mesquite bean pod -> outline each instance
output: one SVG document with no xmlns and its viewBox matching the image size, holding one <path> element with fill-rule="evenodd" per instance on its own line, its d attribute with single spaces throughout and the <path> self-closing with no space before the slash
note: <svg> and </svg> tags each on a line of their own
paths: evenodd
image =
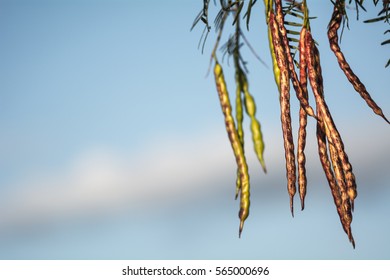
<svg viewBox="0 0 390 280">
<path fill-rule="evenodd" d="M 251 120 L 250 126 L 252 134 L 252 140 L 254 145 L 254 149 L 258 159 L 262 167 L 264 172 L 266 173 L 266 168 L 264 158 L 264 143 L 262 134 L 261 130 L 261 126 L 259 122 L 255 117 L 256 111 L 256 107 L 255 102 L 253 97 L 250 93 L 248 87 L 248 83 L 247 79 L 243 76 L 243 83 L 244 101 L 246 111 Z"/>
<path fill-rule="evenodd" d="M 308 64 L 309 74 L 310 80 L 313 90 L 314 95 L 318 98 L 321 110 L 323 114 L 325 124 L 329 133 L 329 138 L 336 148 L 340 158 L 345 175 L 349 195 L 352 202 L 352 204 L 357 195 L 355 177 L 352 171 L 352 167 L 350 163 L 347 155 L 345 151 L 343 142 L 339 133 L 330 114 L 328 107 L 325 102 L 323 96 L 323 90 L 319 91 L 314 89 L 312 83 L 318 78 L 321 82 L 322 86 L 322 80 L 321 69 L 319 61 L 319 54 L 318 50 L 313 41 L 311 37 L 310 31 L 308 31 L 306 45 L 307 43 L 307 48 L 311 48 L 312 52 L 308 57 Z"/>
<path fill-rule="evenodd" d="M 286 174 L 288 182 L 288 191 L 290 198 L 290 209 L 293 216 L 293 198 L 296 192 L 296 171 L 293 139 L 292 132 L 290 109 L 290 95 L 289 72 L 285 52 L 281 40 L 278 26 L 273 11 L 270 11 L 269 16 L 269 26 L 271 33 L 273 47 L 277 64 L 280 71 L 280 78 L 279 82 L 280 86 L 279 99 L 280 99 L 281 117 L 286 163 Z"/>
<path fill-rule="evenodd" d="M 236 113 L 237 129 L 238 135 L 241 142 L 242 143 L 244 143 L 243 120 L 243 108 L 242 99 L 241 94 L 242 96 L 243 87 L 240 76 L 239 78 L 238 76 L 237 78 L 238 74 L 236 74 L 236 86 L 237 84 L 236 93 Z"/>
<path fill-rule="evenodd" d="M 304 151 L 306 144 L 306 134 L 307 118 L 307 114 L 301 104 L 299 112 L 299 123 L 298 140 L 297 153 L 298 175 L 298 181 L 299 191 L 301 203 L 301 209 L 304 210 L 304 204 L 306 193 L 307 183 L 305 163 L 306 163 L 306 159 Z M 300 84 L 303 94 L 303 98 L 308 99 L 307 84 L 307 65 L 305 55 L 305 45 L 306 27 L 303 27 L 300 33 L 299 52 Z"/>
<path fill-rule="evenodd" d="M 272 37 L 271 30 L 270 26 L 268 26 L 268 31 L 269 47 L 270 49 L 273 66 L 273 70 L 275 82 L 278 88 L 279 93 L 280 91 L 280 70 L 277 62 L 274 48 L 273 43 Z"/>
<path fill-rule="evenodd" d="M 334 123 L 324 98 L 322 73 L 320 65 L 320 59 L 318 50 L 314 43 L 309 30 L 307 30 L 305 43 L 306 47 L 306 53 L 308 69 L 308 75 L 311 87 L 316 100 L 317 108 L 317 116 L 320 117 L 320 129 L 326 136 L 329 142 L 332 162 L 332 166 L 336 173 L 335 176 L 332 170 L 332 181 L 336 177 L 338 184 L 336 183 L 341 200 L 338 204 L 339 198 L 335 199 L 336 206 L 344 229 L 348 235 L 351 242 L 354 247 L 354 240 L 352 235 L 350 226 L 352 219 L 352 214 L 351 210 L 356 194 L 356 187 L 355 178 L 353 173 L 351 164 L 349 162 L 348 157 L 344 149 L 344 145 L 340 135 Z M 332 189 L 334 188 L 327 174 L 328 181 L 334 195 L 335 191 Z M 349 196 L 349 199 L 346 199 L 345 190 Z M 320 154 L 320 158 L 324 156 Z"/>
<path fill-rule="evenodd" d="M 341 223 L 344 230 L 347 234 L 353 245 L 355 248 L 355 244 L 352 236 L 350 224 L 345 218 L 345 212 L 342 203 L 340 191 L 335 178 L 330 161 L 329 160 L 327 147 L 326 140 L 326 136 L 325 129 L 322 118 L 321 119 L 319 113 L 319 120 L 317 123 L 317 138 L 319 157 L 325 174 L 330 187 L 331 191 Z"/>
<path fill-rule="evenodd" d="M 240 202 L 239 219 L 240 217 L 239 236 L 241 234 L 245 221 L 249 214 L 250 198 L 249 200 L 250 195 L 249 174 L 246 160 L 243 147 L 238 135 L 235 124 L 232 114 L 232 110 L 226 84 L 224 77 L 222 68 L 219 63 L 215 60 L 214 74 L 218 93 L 223 114 L 224 114 L 226 130 L 233 150 L 236 161 L 237 166 L 240 179 Z"/>
<path fill-rule="evenodd" d="M 356 75 L 351 68 L 339 46 L 338 39 L 338 29 L 340 28 L 341 22 L 345 12 L 345 0 L 337 0 L 334 6 L 334 10 L 330 22 L 328 26 L 328 37 L 331 49 L 334 53 L 337 59 L 339 65 L 342 70 L 347 78 L 354 88 L 366 102 L 369 107 L 374 111 L 374 113 L 382 117 L 386 122 L 390 124 L 389 120 L 385 116 L 383 112 L 379 106 L 375 102 L 371 97 L 367 90 L 365 86 Z"/>
<path fill-rule="evenodd" d="M 309 104 L 307 98 L 304 97 L 304 93 L 300 83 L 299 82 L 297 74 L 295 70 L 294 64 L 290 48 L 284 21 L 284 16 L 282 10 L 282 5 L 281 0 L 275 0 L 276 15 L 275 19 L 279 28 L 279 32 L 285 55 L 287 60 L 286 63 L 288 67 L 289 72 L 289 76 L 291 80 L 298 99 L 302 107 L 306 112 L 309 116 L 315 117 L 314 110 Z"/>
<path fill-rule="evenodd" d="M 343 218 L 346 223 L 348 227 L 347 233 L 351 240 L 350 231 L 350 225 L 352 221 L 351 202 L 350 198 L 349 198 L 346 185 L 343 171 L 341 167 L 341 163 L 336 150 L 333 144 L 329 143 L 329 150 L 330 152 L 332 165 L 337 182 L 337 183 L 339 187 L 341 198 L 341 204 L 343 208 Z"/>
<path fill-rule="evenodd" d="M 242 93 L 243 89 L 242 80 L 239 73 L 237 71 L 236 73 L 236 112 L 237 130 L 238 136 L 242 146 L 244 147 L 244 140 L 243 121 L 243 114 Z M 238 169 L 237 172 L 236 187 L 235 200 L 238 197 L 241 187 L 240 171 Z"/>
<path fill-rule="evenodd" d="M 270 24 L 270 18 L 272 13 L 273 21 L 275 16 L 274 17 L 273 7 L 272 9 L 273 1 L 271 0 L 264 0 L 264 1 L 266 8 L 266 20 L 268 27 L 268 35 L 269 47 L 271 55 L 273 67 L 273 70 L 275 82 L 278 88 L 279 93 L 280 91 L 280 71 L 276 57 L 276 54 L 273 43 L 273 37 Z"/>
<path fill-rule="evenodd" d="M 254 145 L 254 149 L 257 157 L 265 173 L 266 170 L 263 153 L 264 153 L 264 143 L 260 125 L 259 121 L 255 118 L 256 111 L 256 107 L 254 99 L 252 95 L 250 94 L 249 89 L 248 81 L 245 73 L 241 67 L 241 62 L 239 50 L 240 48 L 240 20 L 236 17 L 236 33 L 234 39 L 233 55 L 236 72 L 236 117 L 238 125 L 238 130 L 242 144 L 244 143 L 243 132 L 242 128 L 243 114 L 243 102 L 244 103 L 246 112 L 250 118 L 251 122 L 250 126 L 252 134 L 252 140 Z M 241 99 L 242 96 L 241 93 L 243 94 L 244 102 Z"/>
</svg>

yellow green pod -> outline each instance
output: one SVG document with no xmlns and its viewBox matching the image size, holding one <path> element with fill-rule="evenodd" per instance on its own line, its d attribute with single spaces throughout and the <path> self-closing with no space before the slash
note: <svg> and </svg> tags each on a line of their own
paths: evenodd
<svg viewBox="0 0 390 280">
<path fill-rule="evenodd" d="M 241 80 L 242 80 L 239 73 L 236 73 L 236 113 L 237 129 L 239 137 L 241 143 L 244 143 L 243 120 L 243 107 L 241 95 L 243 88 Z"/>
<path fill-rule="evenodd" d="M 239 175 L 240 187 L 240 207 L 239 216 L 240 220 L 239 235 L 241 235 L 244 223 L 249 214 L 250 198 L 249 200 L 250 192 L 249 175 L 248 168 L 244 152 L 243 146 L 239 138 L 238 132 L 237 132 L 232 114 L 232 110 L 226 84 L 223 73 L 222 68 L 216 60 L 214 69 L 215 79 L 216 84 L 221 106 L 223 114 L 224 114 L 226 130 L 232 147 L 236 160 L 237 167 Z"/>
<path fill-rule="evenodd" d="M 243 90 L 244 88 L 245 102 L 245 106 L 247 113 L 251 120 L 250 129 L 251 127 L 252 136 L 252 140 L 254 145 L 254 149 L 258 159 L 264 171 L 265 172 L 266 172 L 266 168 L 264 158 L 264 147 L 265 147 L 261 130 L 261 126 L 259 122 L 256 118 L 255 116 L 256 112 L 256 107 L 255 102 L 253 96 L 249 93 L 247 80 L 245 78 L 244 83 L 244 85 Z"/>
<path fill-rule="evenodd" d="M 242 84 L 241 73 L 240 69 L 238 69 L 235 76 L 236 80 L 236 112 L 237 130 L 240 142 L 244 148 L 244 140 L 243 121 L 243 110 L 242 97 L 241 99 L 242 93 Z M 237 170 L 236 189 L 235 198 L 236 200 L 238 196 L 241 188 L 241 183 L 239 170 Z"/>
<path fill-rule="evenodd" d="M 273 69 L 274 74 L 274 78 L 278 88 L 279 93 L 280 91 L 280 70 L 277 62 L 275 50 L 273 45 L 272 40 L 271 28 L 269 26 L 268 29 L 268 33 L 269 47 L 272 59 Z"/>
</svg>

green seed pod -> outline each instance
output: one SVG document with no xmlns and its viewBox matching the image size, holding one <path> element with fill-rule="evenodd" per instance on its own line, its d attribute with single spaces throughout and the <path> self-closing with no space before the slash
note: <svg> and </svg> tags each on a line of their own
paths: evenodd
<svg viewBox="0 0 390 280">
<path fill-rule="evenodd" d="M 242 99 L 243 85 L 241 80 L 240 73 L 236 73 L 236 113 L 237 129 L 239 137 L 241 143 L 244 143 L 243 120 L 243 108 Z"/>
<path fill-rule="evenodd" d="M 239 71 L 236 71 L 236 112 L 237 130 L 238 136 L 242 146 L 244 147 L 244 140 L 243 121 L 243 115 L 242 92 L 242 87 L 243 87 Z M 241 188 L 241 183 L 239 170 L 237 170 L 236 189 L 235 198 L 236 200 L 238 196 Z"/>
<path fill-rule="evenodd" d="M 216 84 L 221 106 L 224 115 L 225 121 L 225 126 L 235 157 L 239 175 L 241 188 L 240 186 L 240 202 L 239 219 L 240 217 L 239 235 L 240 237 L 244 224 L 244 223 L 249 214 L 250 198 L 250 190 L 249 175 L 248 168 L 245 156 L 243 147 L 236 129 L 234 120 L 232 114 L 232 110 L 226 84 L 223 73 L 222 68 L 216 60 L 214 69 L 215 79 Z"/>
<path fill-rule="evenodd" d="M 241 177 L 239 169 L 237 169 L 236 176 L 236 186 L 235 195 L 235 199 L 236 201 L 240 193 L 241 187 Z"/>
<path fill-rule="evenodd" d="M 280 69 L 279 69 L 274 48 L 272 41 L 271 27 L 268 27 L 268 32 L 269 46 L 271 54 L 273 67 L 274 76 L 275 82 L 278 88 L 279 93 L 280 91 Z"/>
<path fill-rule="evenodd" d="M 245 99 L 245 108 L 247 113 L 251 120 L 250 126 L 252 134 L 252 140 L 254 145 L 254 149 L 258 159 L 265 173 L 267 173 L 264 158 L 264 149 L 265 147 L 261 130 L 261 126 L 259 122 L 255 117 L 256 111 L 256 106 L 253 97 L 249 92 L 247 79 L 245 77 L 243 87 Z"/>
</svg>

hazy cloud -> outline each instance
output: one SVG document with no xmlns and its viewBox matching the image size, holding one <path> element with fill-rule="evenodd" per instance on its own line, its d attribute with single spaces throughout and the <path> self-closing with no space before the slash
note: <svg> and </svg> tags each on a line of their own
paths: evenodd
<svg viewBox="0 0 390 280">
<path fill-rule="evenodd" d="M 145 144 L 144 149 L 133 155 L 121 155 L 107 148 L 92 148 L 79 155 L 66 167 L 54 173 L 44 175 L 34 179 L 28 178 L 17 184 L 21 185 L 1 201 L 0 228 L 5 228 L 10 226 L 46 222 L 59 219 L 93 215 L 110 212 L 127 207 L 138 207 L 145 204 L 154 205 L 177 199 L 184 200 L 203 193 L 211 182 L 218 182 L 222 178 L 234 180 L 234 161 L 226 135 L 215 135 L 210 130 L 196 136 L 184 137 L 171 136 L 151 145 Z M 360 146 L 369 138 L 356 134 L 357 140 L 348 146 L 349 151 L 358 166 L 358 170 L 368 170 L 367 174 L 358 174 L 362 177 L 369 178 L 374 166 L 385 172 L 385 167 L 389 154 L 388 144 L 390 139 L 388 134 L 376 140 L 374 145 L 364 148 Z M 282 182 L 284 173 L 283 153 L 279 131 L 275 131 L 267 138 L 273 142 L 267 145 L 266 159 L 270 174 L 261 178 L 268 182 L 275 181 Z M 253 174 L 252 180 L 259 179 L 256 170 L 257 163 L 252 151 L 248 149 L 248 156 Z M 308 146 L 308 161 L 317 160 L 315 143 Z M 318 163 L 314 174 L 322 174 Z M 229 184 L 234 185 L 234 181 Z"/>
</svg>

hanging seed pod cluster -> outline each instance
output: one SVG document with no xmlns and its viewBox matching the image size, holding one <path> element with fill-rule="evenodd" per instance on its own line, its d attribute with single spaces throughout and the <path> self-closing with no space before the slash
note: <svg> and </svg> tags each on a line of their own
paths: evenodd
<svg viewBox="0 0 390 280">
<path fill-rule="evenodd" d="M 307 184 L 306 171 L 306 158 L 305 153 L 307 124 L 310 118 L 316 123 L 316 134 L 319 158 L 332 195 L 341 224 L 351 243 L 355 247 L 351 226 L 355 199 L 357 195 L 357 188 L 352 166 L 348 158 L 341 135 L 336 126 L 325 98 L 320 56 L 317 44 L 311 32 L 310 21 L 315 19 L 309 16 L 308 1 L 278 0 L 263 0 L 265 15 L 268 32 L 269 50 L 272 58 L 274 77 L 279 94 L 281 126 L 283 137 L 285 154 L 287 189 L 290 199 L 290 210 L 294 216 L 294 197 L 298 189 L 302 210 L 304 209 Z M 250 181 L 244 146 L 244 130 L 243 125 L 244 113 L 249 117 L 253 148 L 265 173 L 264 144 L 260 123 L 256 116 L 256 106 L 254 98 L 249 91 L 246 64 L 242 57 L 240 48 L 245 44 L 252 50 L 241 28 L 241 21 L 245 21 L 249 31 L 250 17 L 254 16 L 253 7 L 259 0 L 226 1 L 222 0 L 218 4 L 214 2 L 215 6 L 219 6 L 219 11 L 214 21 L 217 34 L 215 45 L 211 55 L 211 65 L 214 69 L 215 82 L 229 140 L 231 144 L 237 167 L 236 196 L 240 200 L 239 219 L 239 236 L 249 214 L 250 200 Z M 383 112 L 371 97 L 364 85 L 350 67 L 339 45 L 339 30 L 348 20 L 345 0 L 335 0 L 328 3 L 334 6 L 327 32 L 330 48 L 346 78 L 374 112 L 389 123 Z M 222 67 L 217 54 L 224 29 L 229 18 L 233 21 L 233 30 L 227 42 L 220 49 L 234 60 L 236 93 L 234 111 L 231 102 Z M 205 27 L 200 42 L 202 48 L 210 30 L 209 17 L 210 0 L 203 0 L 203 7 L 193 23 L 193 27 L 202 21 Z M 294 146 L 294 133 L 291 123 L 292 117 L 290 108 L 291 104 L 290 100 L 294 94 L 299 102 L 299 127 L 297 133 L 297 147 Z M 390 1 L 383 1 L 383 8 L 377 18 L 366 22 L 390 21 Z M 354 0 L 355 10 L 359 16 L 359 9 L 365 10 L 362 0 Z M 373 0 L 374 4 L 378 5 L 378 0 Z M 348 5 L 353 3 L 349 0 Z"/>
</svg>

